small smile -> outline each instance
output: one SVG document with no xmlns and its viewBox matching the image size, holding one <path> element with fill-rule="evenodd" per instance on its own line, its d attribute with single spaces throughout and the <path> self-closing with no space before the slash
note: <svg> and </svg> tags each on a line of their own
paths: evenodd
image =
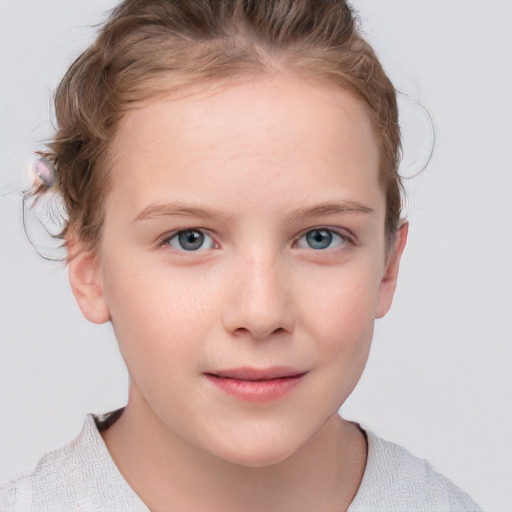
<svg viewBox="0 0 512 512">
<path fill-rule="evenodd" d="M 275 367 L 264 369 L 259 369 L 244 367 L 211 372 L 205 374 L 209 381 L 226 393 L 240 400 L 251 402 L 268 402 L 276 400 L 283 397 L 293 390 L 307 373 L 293 368 L 285 367 Z"/>
</svg>

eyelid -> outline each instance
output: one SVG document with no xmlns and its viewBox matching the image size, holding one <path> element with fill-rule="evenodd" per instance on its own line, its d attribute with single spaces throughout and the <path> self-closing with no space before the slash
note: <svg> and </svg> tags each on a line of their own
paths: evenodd
<svg viewBox="0 0 512 512">
<path fill-rule="evenodd" d="M 176 229 L 165 234 L 160 237 L 157 242 L 158 246 L 178 252 L 183 253 L 195 253 L 202 252 L 206 250 L 215 249 L 219 247 L 220 245 L 216 240 L 214 236 L 207 229 L 196 227 L 185 227 Z M 209 248 L 203 249 L 192 250 L 186 251 L 188 250 L 182 248 L 178 248 L 171 246 L 170 241 L 179 234 L 188 231 L 195 231 L 201 233 L 212 240 L 213 246 Z"/>
<path fill-rule="evenodd" d="M 354 234 L 353 234 L 348 230 L 344 228 L 328 226 L 322 225 L 310 227 L 300 233 L 295 239 L 292 246 L 295 246 L 301 238 L 305 237 L 309 232 L 314 231 L 320 231 L 324 230 L 339 236 L 347 243 L 353 245 L 357 245 L 358 241 Z M 318 252 L 331 250 L 340 248 L 327 248 L 322 250 L 318 250 Z M 313 250 L 315 249 L 309 248 Z"/>
<path fill-rule="evenodd" d="M 169 243 L 170 240 L 181 232 L 190 231 L 195 231 L 200 232 L 212 239 L 213 243 L 213 247 L 210 249 L 217 249 L 221 247 L 215 236 L 209 230 L 204 228 L 187 226 L 166 233 L 157 239 L 157 245 L 166 248 L 175 249 L 178 252 L 188 253 L 186 252 L 201 252 L 200 248 L 195 251 L 192 250 L 188 251 L 184 249 L 176 249 L 172 247 Z M 320 225 L 310 227 L 300 232 L 295 238 L 292 243 L 292 247 L 296 246 L 297 242 L 311 231 L 320 230 L 328 231 L 341 237 L 343 240 L 352 245 L 358 245 L 357 237 L 349 230 L 344 228 Z M 328 248 L 323 251 L 330 250 Z"/>
</svg>

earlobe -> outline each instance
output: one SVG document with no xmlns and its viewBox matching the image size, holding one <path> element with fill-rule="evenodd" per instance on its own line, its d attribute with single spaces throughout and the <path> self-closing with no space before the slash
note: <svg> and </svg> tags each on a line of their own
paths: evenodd
<svg viewBox="0 0 512 512">
<path fill-rule="evenodd" d="M 68 274 L 71 287 L 73 294 L 82 313 L 86 319 L 93 323 L 100 324 L 107 322 L 110 318 L 109 309 L 103 291 L 103 285 L 101 271 L 101 266 L 94 251 L 81 248 L 78 244 L 68 241 L 68 254 L 70 254 Z"/>
<path fill-rule="evenodd" d="M 376 318 L 382 318 L 387 313 L 391 306 L 397 283 L 400 260 L 407 241 L 409 222 L 404 222 L 400 227 L 397 233 L 394 247 L 390 248 L 390 253 L 387 259 L 385 270 L 380 284 L 378 300 L 376 311 Z"/>
</svg>

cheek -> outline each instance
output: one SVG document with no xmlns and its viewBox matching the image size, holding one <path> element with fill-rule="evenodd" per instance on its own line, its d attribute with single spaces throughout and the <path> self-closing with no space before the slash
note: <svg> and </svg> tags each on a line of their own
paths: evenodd
<svg viewBox="0 0 512 512">
<path fill-rule="evenodd" d="M 210 328 L 215 309 L 211 293 L 204 282 L 186 279 L 183 272 L 178 272 L 166 267 L 141 263 L 132 266 L 129 260 L 119 258 L 114 261 L 105 261 L 105 293 L 118 343 L 128 366 L 145 364 L 165 367 L 170 361 L 190 357 L 197 352 L 201 341 Z"/>
<path fill-rule="evenodd" d="M 330 278 L 323 288 L 317 286 L 314 293 L 308 294 L 308 301 L 304 316 L 304 325 L 310 338 L 314 340 L 317 352 L 317 362 L 324 370 L 319 376 L 320 380 L 319 389 L 331 389 L 330 407 L 333 411 L 338 409 L 350 394 L 361 377 L 368 358 L 373 335 L 375 316 L 379 285 L 378 266 L 362 265 L 361 267 L 341 268 L 331 273 Z"/>
<path fill-rule="evenodd" d="M 321 346 L 328 351 L 341 351 L 358 350 L 363 345 L 368 345 L 372 336 L 380 281 L 378 272 L 374 266 L 362 265 L 358 268 L 354 265 L 341 268 L 334 272 L 326 272 L 324 276 L 318 274 L 315 281 L 317 285 L 311 288 L 305 296 L 306 300 L 303 306 L 304 316 L 304 321 L 310 330 L 315 332 L 315 338 L 322 341 Z"/>
<path fill-rule="evenodd" d="M 361 377 L 368 359 L 374 330 L 376 286 L 365 279 L 359 279 L 352 282 L 350 288 L 339 288 L 334 292 L 310 298 L 316 302 L 316 318 L 310 320 L 308 327 L 310 331 L 310 336 L 315 339 L 319 367 L 324 368 L 319 377 L 319 389 L 330 390 L 326 397 L 330 397 L 329 406 L 330 410 L 335 411 L 339 409 L 353 390 Z"/>
</svg>

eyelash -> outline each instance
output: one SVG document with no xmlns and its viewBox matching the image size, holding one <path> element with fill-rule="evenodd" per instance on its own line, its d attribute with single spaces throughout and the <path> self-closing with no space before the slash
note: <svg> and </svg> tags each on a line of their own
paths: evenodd
<svg viewBox="0 0 512 512">
<path fill-rule="evenodd" d="M 208 247 L 205 249 L 212 249 L 216 244 L 212 236 L 208 234 L 205 230 L 198 228 L 187 228 L 185 229 L 179 230 L 169 234 L 165 238 L 161 240 L 160 245 L 166 247 L 172 247 L 178 251 L 185 252 L 200 252 L 201 250 L 205 250 L 202 245 L 194 249 L 188 250 L 182 247 L 173 246 L 172 241 L 176 239 L 177 240 L 180 235 L 191 234 L 199 234 L 204 238 L 210 239 L 212 247 Z"/>
<path fill-rule="evenodd" d="M 356 245 L 353 237 L 345 232 L 340 232 L 331 228 L 322 226 L 320 227 L 310 228 L 294 240 L 292 247 L 297 247 L 301 249 L 310 249 L 316 252 L 323 252 L 329 250 L 338 250 L 348 244 Z M 186 228 L 170 233 L 163 239 L 158 244 L 164 247 L 171 247 L 180 252 L 199 252 L 210 249 L 217 248 L 218 245 L 210 234 L 206 230 L 199 228 Z M 327 238 L 328 245 L 325 247 L 313 247 L 309 245 L 316 242 L 321 243 L 320 239 L 315 240 L 307 236 L 313 233 L 325 235 L 331 238 Z M 179 236 L 186 236 L 187 232 L 189 236 L 188 242 L 193 243 L 193 238 L 200 241 L 200 245 L 195 248 L 185 249 L 182 244 L 183 240 L 179 240 Z M 204 241 L 208 242 L 209 247 L 203 247 Z M 337 246 L 331 247 L 332 242 L 336 240 Z M 302 238 L 306 240 L 304 245 L 301 245 Z M 172 244 L 176 239 L 176 245 Z"/>
<path fill-rule="evenodd" d="M 344 246 L 348 243 L 354 243 L 353 239 L 345 232 L 340 232 L 336 230 L 326 227 L 319 227 L 311 228 L 304 232 L 296 239 L 295 243 L 302 249 L 311 249 L 318 252 L 329 250 L 334 250 L 339 249 Z M 308 240 L 308 235 L 311 235 L 313 233 L 321 234 L 326 234 L 330 236 L 329 245 L 326 247 L 321 247 L 315 248 L 308 244 L 315 242 L 315 240 Z M 339 239 L 337 247 L 331 247 L 331 243 L 337 238 Z M 305 238 L 307 246 L 301 246 L 300 241 Z"/>
</svg>

